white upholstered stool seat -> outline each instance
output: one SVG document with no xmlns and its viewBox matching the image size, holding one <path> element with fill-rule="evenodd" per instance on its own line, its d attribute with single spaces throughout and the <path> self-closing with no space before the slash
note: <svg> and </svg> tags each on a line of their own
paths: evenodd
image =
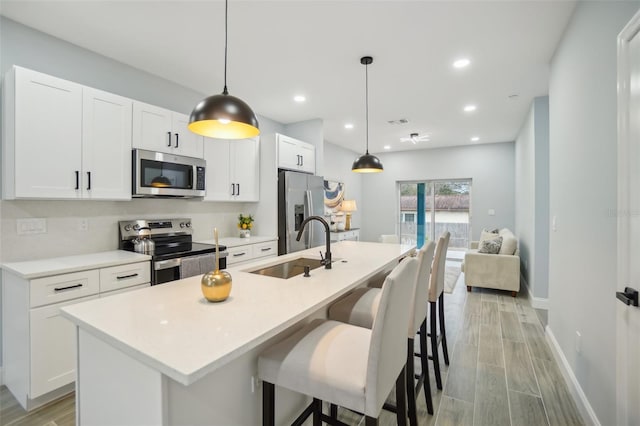
<svg viewBox="0 0 640 426">
<path fill-rule="evenodd" d="M 417 424 L 416 396 L 421 386 L 424 388 L 425 400 L 429 414 L 433 414 L 433 409 L 428 372 L 428 360 L 426 340 L 426 334 L 427 300 L 432 262 L 434 257 L 435 243 L 428 242 L 417 252 L 418 268 L 415 279 L 414 298 L 407 307 L 411 310 L 409 321 L 406 346 L 407 356 L 407 391 L 409 403 L 409 416 L 412 426 Z M 329 319 L 345 322 L 362 327 L 371 328 L 375 320 L 381 294 L 381 288 L 366 288 L 357 289 L 329 307 Z M 418 377 L 417 384 L 414 388 L 414 364 L 413 360 L 414 354 L 413 344 L 415 336 L 420 329 L 420 357 L 422 372 Z"/>
<path fill-rule="evenodd" d="M 270 347 L 260 355 L 258 363 L 258 374 L 263 383 L 263 425 L 274 425 L 275 385 L 314 397 L 313 410 L 314 422 L 337 420 L 333 408 L 331 417 L 323 415 L 320 400 L 366 414 L 366 425 L 375 425 L 385 400 L 395 385 L 399 408 L 397 414 L 398 424 L 406 425 L 405 374 L 406 351 L 396 350 L 405 340 L 406 325 L 409 320 L 408 306 L 414 293 L 414 283 L 418 265 L 416 259 L 406 258 L 387 277 L 380 292 L 378 311 L 371 329 L 330 320 L 315 320 L 292 335 Z"/>
</svg>

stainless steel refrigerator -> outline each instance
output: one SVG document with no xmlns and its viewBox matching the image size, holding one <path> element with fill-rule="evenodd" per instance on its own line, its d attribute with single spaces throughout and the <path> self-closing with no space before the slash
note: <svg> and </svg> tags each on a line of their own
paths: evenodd
<svg viewBox="0 0 640 426">
<path fill-rule="evenodd" d="M 278 225 L 279 245 L 278 254 L 280 255 L 319 246 L 324 250 L 325 240 L 325 231 L 321 223 L 314 221 L 308 222 L 300 241 L 296 241 L 297 234 L 304 219 L 311 215 L 324 216 L 324 177 L 316 176 L 297 172 L 280 170 L 278 174 Z"/>
</svg>

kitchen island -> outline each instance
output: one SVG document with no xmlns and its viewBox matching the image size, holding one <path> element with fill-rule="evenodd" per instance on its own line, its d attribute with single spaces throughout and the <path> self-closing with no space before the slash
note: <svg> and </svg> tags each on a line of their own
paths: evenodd
<svg viewBox="0 0 640 426">
<path fill-rule="evenodd" d="M 234 279 L 230 297 L 222 303 L 209 303 L 202 296 L 199 276 L 63 308 L 63 315 L 76 324 L 78 341 L 77 412 L 78 425 L 118 424 L 189 425 L 255 425 L 261 423 L 261 390 L 257 378 L 257 358 L 264 349 L 297 329 L 311 319 L 325 316 L 327 306 L 354 288 L 376 279 L 393 269 L 399 259 L 413 250 L 413 246 L 346 241 L 332 245 L 333 269 L 315 268 L 308 278 L 300 275 L 287 279 L 258 275 L 248 271 L 304 256 L 318 258 L 321 247 L 242 265 L 228 270 Z M 277 423 L 290 422 L 305 403 L 307 397 L 279 390 L 277 405 Z"/>
</svg>

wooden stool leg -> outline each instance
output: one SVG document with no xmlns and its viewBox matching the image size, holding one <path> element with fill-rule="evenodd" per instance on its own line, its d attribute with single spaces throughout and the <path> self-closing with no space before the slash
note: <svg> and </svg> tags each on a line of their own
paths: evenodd
<svg viewBox="0 0 640 426">
<path fill-rule="evenodd" d="M 407 348 L 406 380 L 406 389 L 408 405 L 409 422 L 411 426 L 417 426 L 416 392 L 414 384 L 414 377 L 415 373 L 414 362 L 414 339 L 408 339 Z"/>
<path fill-rule="evenodd" d="M 402 368 L 402 369 L 396 381 L 396 410 L 397 422 L 398 426 L 406 426 L 407 411 L 406 388 L 407 379 L 406 376 L 406 366 Z"/>
<path fill-rule="evenodd" d="M 444 305 L 444 293 L 441 293 L 439 297 L 439 303 L 438 301 L 439 309 L 439 320 L 441 340 L 443 349 L 443 355 L 445 363 L 448 367 L 449 363 L 448 349 L 447 345 L 445 324 Z"/>
<path fill-rule="evenodd" d="M 517 292 L 516 291 L 512 291 L 511 293 L 512 297 L 516 298 L 515 297 L 517 296 Z"/>
<path fill-rule="evenodd" d="M 472 291 L 472 286 L 467 286 L 467 291 L 470 292 Z"/>
<path fill-rule="evenodd" d="M 430 336 L 432 351 L 432 358 L 435 374 L 437 388 L 442 391 L 442 383 L 440 371 L 438 351 L 437 326 L 436 324 L 437 320 L 436 311 L 437 307 L 435 302 L 430 302 L 429 311 L 430 309 Z"/>
<path fill-rule="evenodd" d="M 428 361 L 428 351 L 426 338 L 427 334 L 426 327 L 426 317 L 420 328 L 420 347 L 421 357 L 420 355 L 421 363 L 422 373 L 424 377 L 423 384 L 423 389 L 425 396 L 426 404 L 428 413 L 432 416 L 434 412 L 431 391 L 429 370 Z"/>
<path fill-rule="evenodd" d="M 263 426 L 275 426 L 275 397 L 274 384 L 264 381 L 263 384 Z"/>
</svg>

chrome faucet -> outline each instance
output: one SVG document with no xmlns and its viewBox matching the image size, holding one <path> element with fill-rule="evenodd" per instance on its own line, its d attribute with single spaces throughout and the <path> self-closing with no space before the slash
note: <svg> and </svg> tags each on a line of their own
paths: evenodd
<svg viewBox="0 0 640 426">
<path fill-rule="evenodd" d="M 330 230 L 329 225 L 326 220 L 319 216 L 309 216 L 301 223 L 299 231 L 295 240 L 299 242 L 303 232 L 306 225 L 312 220 L 316 220 L 322 223 L 325 229 L 326 239 L 326 252 L 324 258 L 322 258 L 322 253 L 320 253 L 321 257 L 321 264 L 323 264 L 326 270 L 332 268 L 331 264 L 330 237 Z"/>
</svg>

